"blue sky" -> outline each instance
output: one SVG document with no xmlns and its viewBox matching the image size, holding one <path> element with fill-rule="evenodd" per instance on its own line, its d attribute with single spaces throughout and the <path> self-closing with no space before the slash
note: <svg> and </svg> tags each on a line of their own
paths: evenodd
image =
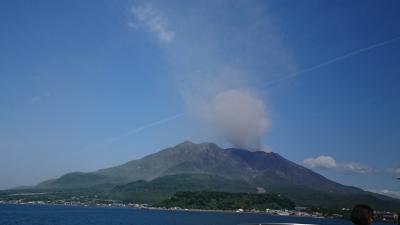
<svg viewBox="0 0 400 225">
<path fill-rule="evenodd" d="M 400 37 L 400 4 L 396 1 L 211 1 L 206 3 L 190 1 L 1 1 L 0 6 L 0 142 L 0 189 L 21 185 L 29 185 L 73 171 L 90 171 L 123 163 L 187 140 L 197 142 L 212 141 L 224 147 L 237 146 L 276 152 L 293 161 L 308 167 L 338 182 L 388 194 L 400 196 L 400 183 L 393 178 L 400 175 L 400 162 L 398 157 L 400 134 Z"/>
</svg>

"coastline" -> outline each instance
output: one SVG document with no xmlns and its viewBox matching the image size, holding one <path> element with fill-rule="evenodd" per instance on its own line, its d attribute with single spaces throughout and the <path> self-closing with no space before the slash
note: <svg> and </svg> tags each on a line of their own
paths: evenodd
<svg viewBox="0 0 400 225">
<path fill-rule="evenodd" d="M 218 213 L 241 214 L 245 214 L 266 215 L 275 216 L 298 217 L 308 218 L 325 219 L 342 219 L 340 218 L 327 217 L 319 216 L 304 216 L 292 214 L 280 214 L 276 211 L 288 212 L 290 210 L 274 210 L 275 213 L 253 210 L 222 210 L 200 209 L 191 209 L 175 207 L 170 208 L 158 207 L 147 206 L 144 204 L 137 204 L 133 203 L 125 204 L 121 203 L 107 204 L 96 204 L 72 203 L 68 203 L 64 204 L 45 202 L 37 201 L 39 202 L 8 202 L 0 201 L 0 205 L 20 205 L 53 206 L 82 207 L 105 208 L 115 208 L 126 209 L 145 210 L 162 211 L 185 212 L 197 212 Z"/>
</svg>

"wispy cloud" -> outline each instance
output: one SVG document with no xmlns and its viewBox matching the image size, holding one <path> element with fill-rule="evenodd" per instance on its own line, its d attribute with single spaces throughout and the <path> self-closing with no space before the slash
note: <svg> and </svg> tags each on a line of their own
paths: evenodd
<svg viewBox="0 0 400 225">
<path fill-rule="evenodd" d="M 366 191 L 367 191 L 379 194 L 385 195 L 391 197 L 400 199 L 400 191 L 384 189 L 366 189 Z"/>
<path fill-rule="evenodd" d="M 47 91 L 40 95 L 37 95 L 33 96 L 28 99 L 28 104 L 32 105 L 35 104 L 36 104 L 51 96 L 51 93 L 48 91 Z"/>
<path fill-rule="evenodd" d="M 355 173 L 364 174 L 368 174 L 373 172 L 375 171 L 371 168 L 367 166 L 357 162 L 351 162 L 347 163 L 340 163 L 338 169 L 339 171 Z"/>
<path fill-rule="evenodd" d="M 339 162 L 331 156 L 322 155 L 320 156 L 303 160 L 303 164 L 307 167 L 312 169 L 323 170 L 333 170 L 339 172 L 345 173 L 368 174 L 372 173 L 382 175 L 389 175 L 396 179 L 400 179 L 400 167 L 390 167 L 385 169 L 373 168 L 370 167 L 357 162 Z"/>
<path fill-rule="evenodd" d="M 334 170 L 339 172 L 350 173 L 364 174 L 368 174 L 374 171 L 373 169 L 360 163 L 356 162 L 337 162 L 334 158 L 330 156 L 326 156 L 322 155 L 314 158 L 308 158 L 303 161 L 303 164 L 310 168 L 315 169 L 319 169 L 323 170 L 325 169 Z"/>
<path fill-rule="evenodd" d="M 303 161 L 303 162 L 307 167 L 319 169 L 333 169 L 337 168 L 337 164 L 335 159 L 330 156 L 326 156 L 322 155 L 315 158 L 308 158 Z"/>
<path fill-rule="evenodd" d="M 142 28 L 146 29 L 157 36 L 159 40 L 167 43 L 172 41 L 175 36 L 175 32 L 170 29 L 167 24 L 168 24 L 166 17 L 158 10 L 154 8 L 150 5 L 142 5 L 140 6 L 131 6 L 130 12 L 133 17 L 134 21 L 128 22 L 128 26 L 135 29 Z"/>
<path fill-rule="evenodd" d="M 390 167 L 392 168 L 387 168 L 385 172 L 397 178 L 400 178 L 400 167 Z"/>
<path fill-rule="evenodd" d="M 34 97 L 30 97 L 28 100 L 28 103 L 32 105 L 33 104 L 35 104 L 41 101 L 42 97 L 40 96 L 32 96 Z"/>
</svg>

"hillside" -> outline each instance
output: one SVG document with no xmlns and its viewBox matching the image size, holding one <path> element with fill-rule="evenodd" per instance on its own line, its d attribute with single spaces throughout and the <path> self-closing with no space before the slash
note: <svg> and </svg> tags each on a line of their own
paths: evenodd
<svg viewBox="0 0 400 225">
<path fill-rule="evenodd" d="M 254 183 L 259 183 L 268 187 L 288 185 L 304 186 L 312 189 L 346 193 L 355 193 L 362 190 L 352 187 L 347 187 L 329 180 L 322 176 L 310 170 L 285 159 L 275 152 L 268 153 L 260 151 L 252 152 L 241 149 L 222 149 L 212 143 L 194 144 L 190 142 L 185 142 L 174 147 L 165 149 L 157 153 L 150 155 L 138 160 L 131 161 L 120 166 L 104 169 L 91 173 L 72 173 L 64 175 L 58 179 L 39 184 L 39 187 L 70 188 L 87 186 L 110 183 L 115 184 L 127 183 L 140 180 L 149 181 L 162 176 L 180 174 L 205 174 L 216 175 L 228 179 L 250 181 Z"/>
<path fill-rule="evenodd" d="M 330 180 L 313 171 L 292 162 L 275 153 L 258 151 L 254 152 L 233 148 L 223 149 L 212 143 L 195 144 L 190 142 L 184 142 L 174 147 L 168 148 L 140 159 L 130 161 L 122 165 L 89 173 L 76 172 L 67 174 L 57 179 L 45 181 L 35 187 L 36 189 L 57 190 L 65 192 L 69 190 L 86 190 L 95 189 L 119 199 L 143 202 L 156 202 L 171 196 L 178 191 L 198 191 L 202 190 L 236 192 L 255 192 L 256 187 L 261 187 L 270 193 L 281 193 L 293 200 L 296 204 L 301 205 L 332 207 L 350 207 L 357 202 L 365 202 L 383 209 L 393 209 L 400 210 L 400 201 L 385 196 L 369 193 L 355 187 L 345 186 Z"/>
</svg>

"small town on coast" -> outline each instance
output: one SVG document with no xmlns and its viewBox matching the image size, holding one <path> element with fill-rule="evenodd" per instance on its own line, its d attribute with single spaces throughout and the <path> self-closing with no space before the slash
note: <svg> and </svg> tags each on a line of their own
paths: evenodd
<svg viewBox="0 0 400 225">
<path fill-rule="evenodd" d="M 28 201 L 22 198 L 14 200 L 0 200 L 0 204 L 38 205 L 50 205 L 71 206 L 94 207 L 126 208 L 129 208 L 143 210 L 162 210 L 185 211 L 190 211 L 194 212 L 198 211 L 209 212 L 238 213 L 248 213 L 263 214 L 281 216 L 309 217 L 316 218 L 344 219 L 350 213 L 351 209 L 349 208 L 343 208 L 339 210 L 343 213 L 325 213 L 315 210 L 311 210 L 308 208 L 299 206 L 292 209 L 270 209 L 266 208 L 265 211 L 254 209 L 247 210 L 239 208 L 235 210 L 215 210 L 193 209 L 174 207 L 169 207 L 171 208 L 153 206 L 149 204 L 127 203 L 119 202 L 115 200 L 97 199 L 86 199 L 85 196 L 74 196 L 69 199 L 63 199 L 52 201 L 46 200 Z M 375 220 L 390 223 L 398 223 L 399 218 L 399 214 L 397 213 L 386 211 L 374 211 Z"/>
</svg>

